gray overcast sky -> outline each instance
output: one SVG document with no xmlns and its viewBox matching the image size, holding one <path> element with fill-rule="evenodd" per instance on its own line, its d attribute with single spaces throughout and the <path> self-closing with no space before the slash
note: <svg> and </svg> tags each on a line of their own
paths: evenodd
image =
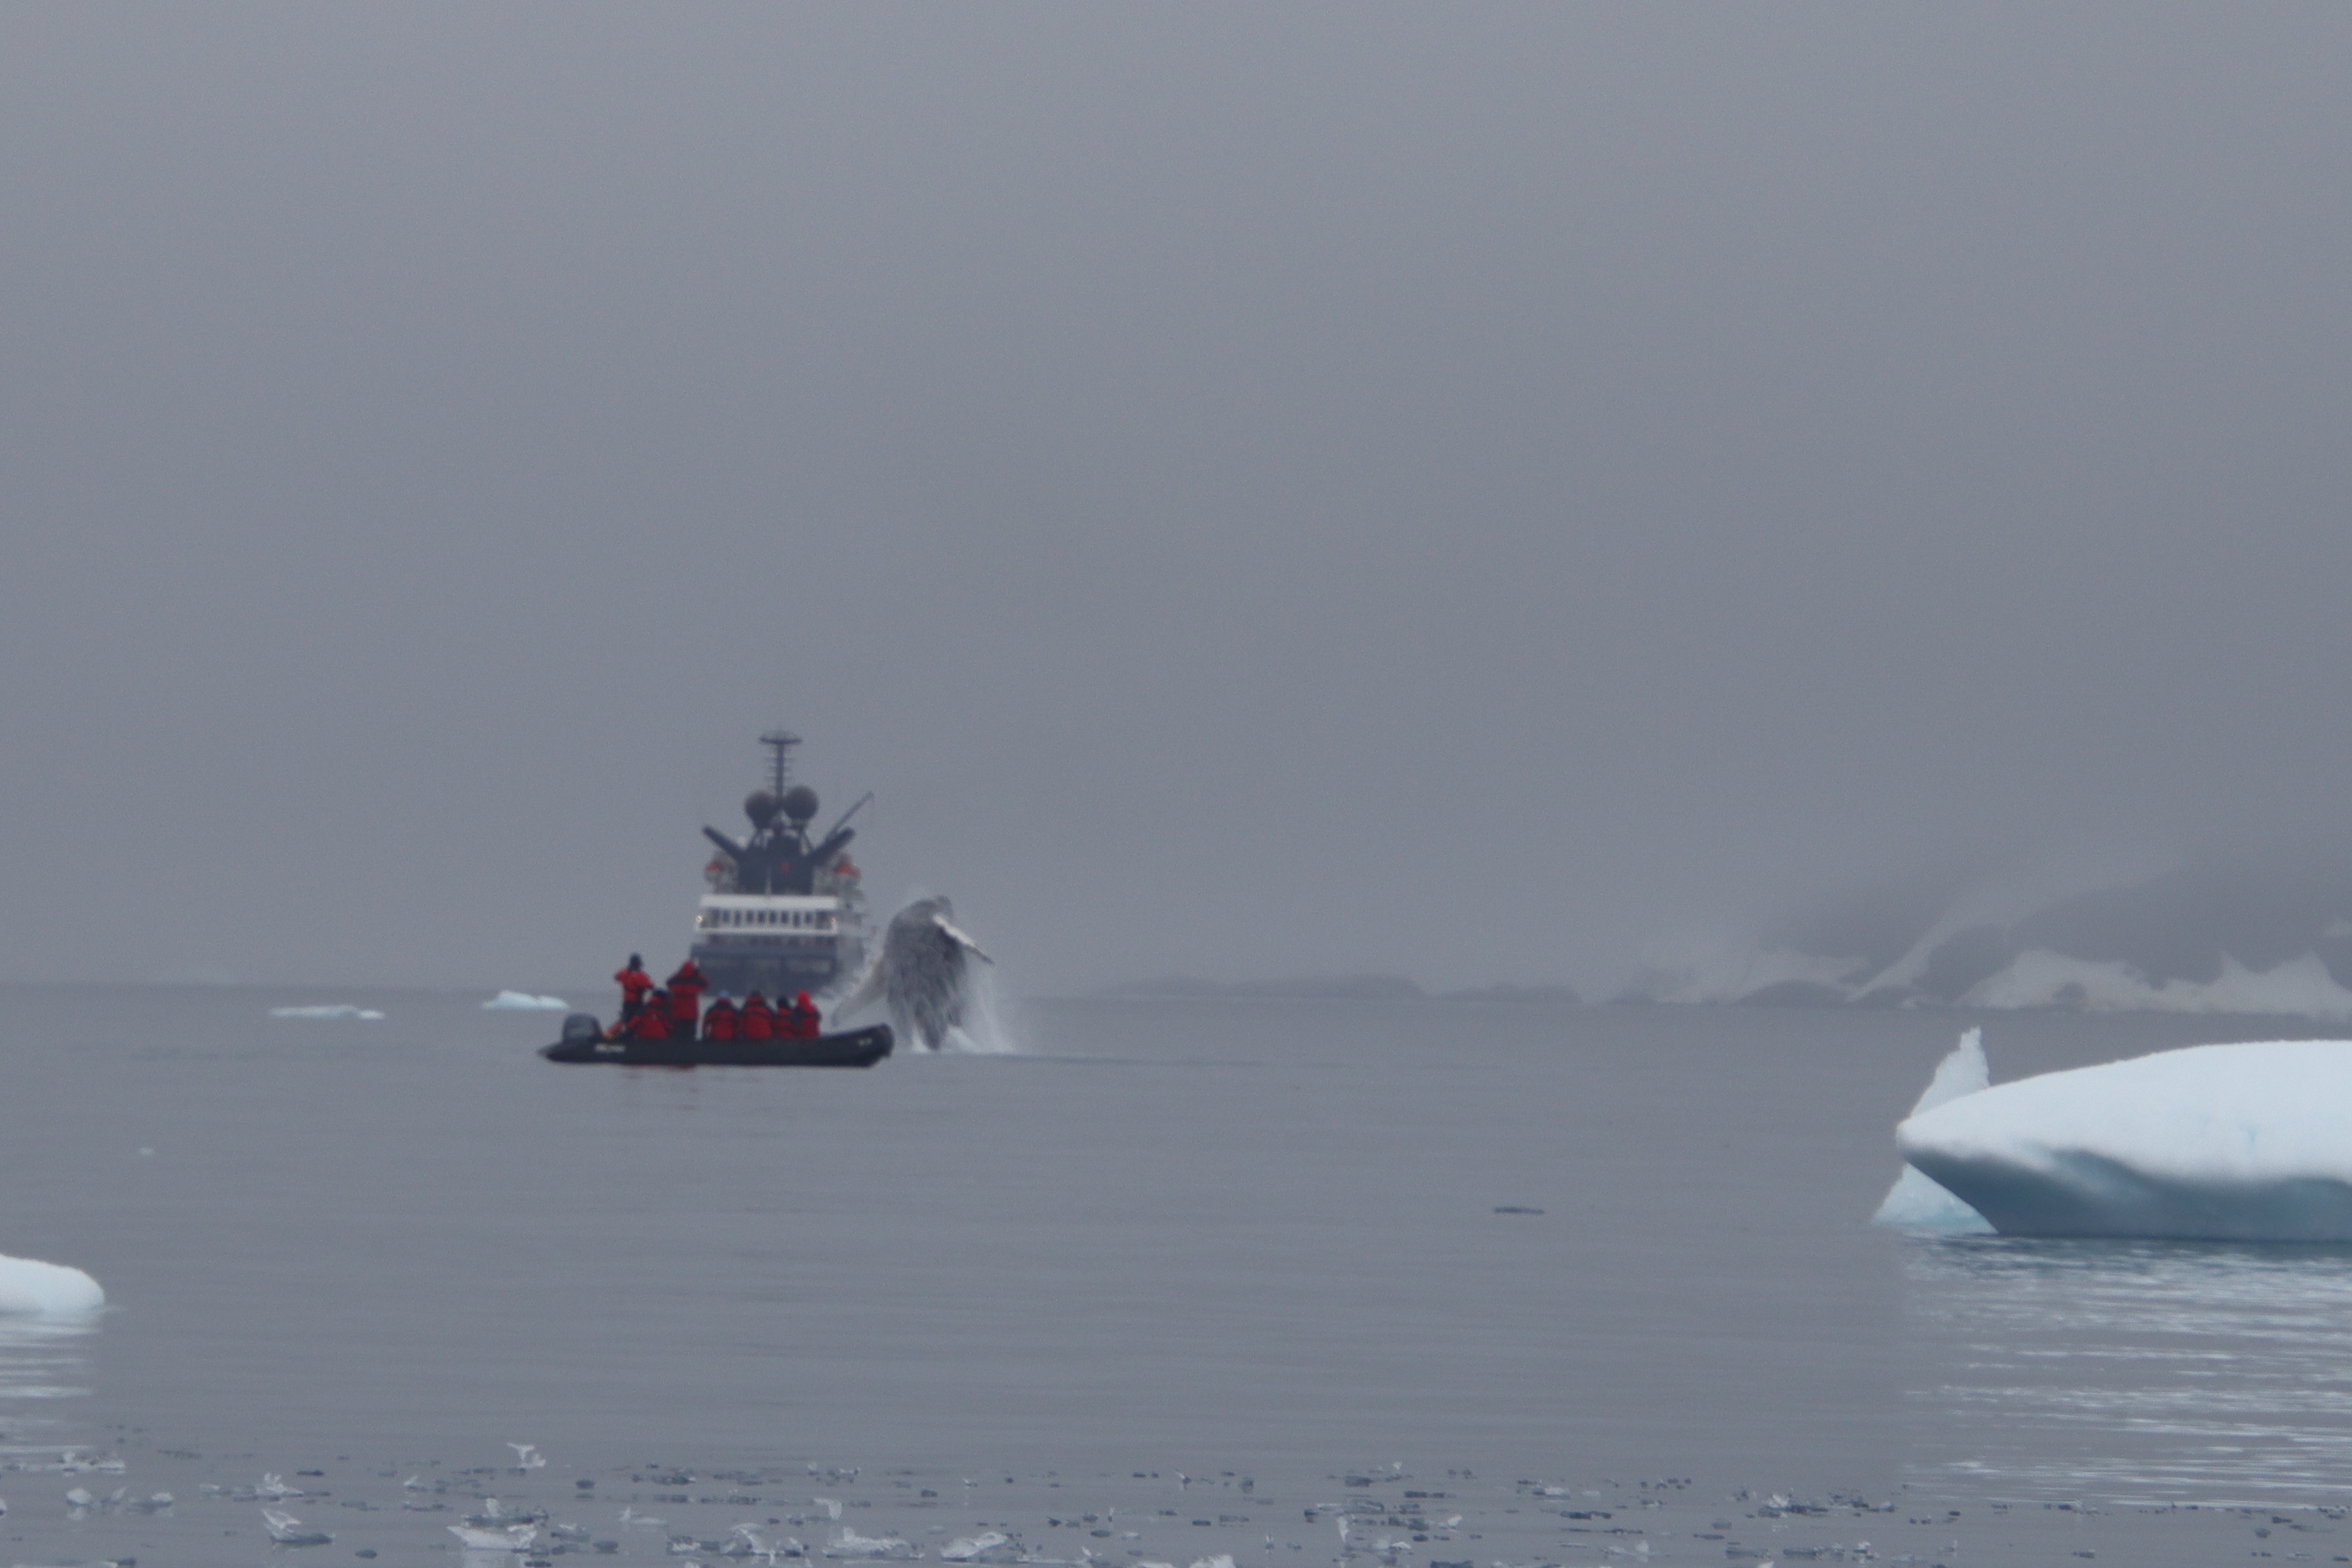
<svg viewBox="0 0 2352 1568">
<path fill-rule="evenodd" d="M 1656 941 L 1749 926 L 1817 894 L 1958 861 L 1986 869 L 2247 837 L 2342 843 L 2352 728 L 2346 719 L 2352 13 L 2340 6 L 457 5 L 17 6 L 0 13 L 0 333 L 4 333 L 0 973 L 129 980 L 211 963 L 247 978 L 556 984 L 682 953 L 707 822 L 735 824 L 764 725 L 790 722 L 829 806 L 878 792 L 861 854 L 877 893 L 944 890 L 1030 992 L 1161 974 L 1397 970 L 1431 984 L 1610 980 Z"/>
</svg>

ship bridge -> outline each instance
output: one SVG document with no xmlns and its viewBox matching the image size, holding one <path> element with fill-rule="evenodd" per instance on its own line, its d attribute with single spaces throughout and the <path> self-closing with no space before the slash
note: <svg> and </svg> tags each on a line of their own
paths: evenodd
<svg viewBox="0 0 2352 1568">
<path fill-rule="evenodd" d="M 835 934 L 840 928 L 842 900 L 830 896 L 714 894 L 702 896 L 695 925 L 696 932 L 753 939 L 767 937 L 779 939 L 794 934 Z"/>
</svg>

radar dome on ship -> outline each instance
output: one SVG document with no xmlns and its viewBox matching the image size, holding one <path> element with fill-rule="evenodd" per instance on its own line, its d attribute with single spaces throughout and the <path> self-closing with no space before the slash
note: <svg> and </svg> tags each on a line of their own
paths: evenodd
<svg viewBox="0 0 2352 1568">
<path fill-rule="evenodd" d="M 747 795 L 742 809 L 756 829 L 763 830 L 773 821 L 784 805 L 778 796 L 768 790 L 762 789 Z"/>
<path fill-rule="evenodd" d="M 782 814 L 794 824 L 805 823 L 815 816 L 819 808 L 819 797 L 814 789 L 804 784 L 795 784 L 784 793 L 781 804 Z"/>
</svg>

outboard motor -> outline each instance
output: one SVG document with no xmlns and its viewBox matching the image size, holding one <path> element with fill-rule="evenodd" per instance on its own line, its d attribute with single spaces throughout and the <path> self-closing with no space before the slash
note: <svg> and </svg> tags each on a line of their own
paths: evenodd
<svg viewBox="0 0 2352 1568">
<path fill-rule="evenodd" d="M 596 1016 L 582 1013 L 568 1015 L 562 1026 L 561 1038 L 564 1045 L 586 1044 L 591 1046 L 602 1037 L 602 1026 Z"/>
</svg>

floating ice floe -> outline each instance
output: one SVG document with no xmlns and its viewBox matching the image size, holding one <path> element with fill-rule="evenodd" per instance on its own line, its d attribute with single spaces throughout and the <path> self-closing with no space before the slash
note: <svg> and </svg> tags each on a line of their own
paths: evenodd
<svg viewBox="0 0 2352 1568">
<path fill-rule="evenodd" d="M 1983 1216 L 1907 1163 L 1873 1218 L 1874 1224 L 1897 1229 L 1944 1234 L 1983 1234 L 1992 1228 Z M 1956 1048 L 1943 1059 L 1909 1114 L 1915 1119 L 1938 1106 L 1990 1088 L 1989 1065 L 1982 1047 L 1980 1028 L 1964 1032 Z"/>
<path fill-rule="evenodd" d="M 277 1545 L 294 1547 L 329 1544 L 334 1540 L 331 1533 L 305 1528 L 300 1520 L 288 1512 L 274 1509 L 263 1509 L 266 1531 Z"/>
<path fill-rule="evenodd" d="M 496 995 L 479 1005 L 484 1010 L 567 1011 L 570 1005 L 562 998 L 551 995 L 539 995 L 513 990 L 502 990 Z"/>
<path fill-rule="evenodd" d="M 1021 1549 L 1003 1532 L 991 1531 L 973 1537 L 955 1539 L 940 1549 L 939 1555 L 944 1562 L 995 1563 L 1018 1562 Z"/>
<path fill-rule="evenodd" d="M 823 1553 L 826 1558 L 854 1560 L 909 1560 L 920 1557 L 922 1553 L 906 1540 L 892 1536 L 869 1537 L 859 1534 L 854 1527 L 844 1527 L 825 1547 Z"/>
<path fill-rule="evenodd" d="M 1913 1115 L 1896 1130 L 1904 1160 L 2008 1236 L 2158 1237 L 2256 1241 L 2352 1241 L 2352 1040 L 2204 1046 L 2042 1076 L 1967 1093 Z"/>
<path fill-rule="evenodd" d="M 105 1304 L 104 1293 L 93 1278 L 78 1268 L 30 1259 L 0 1256 L 0 1315 L 33 1315 L 65 1319 L 92 1313 Z"/>
<path fill-rule="evenodd" d="M 300 1019 L 341 1019 L 381 1022 L 386 1016 L 381 1011 L 362 1008 L 353 1005 L 325 1005 L 294 1006 L 269 1009 L 269 1016 L 278 1018 Z"/>
<path fill-rule="evenodd" d="M 457 1537 L 462 1546 L 468 1550 L 480 1551 L 514 1552 L 528 1550 L 536 1541 L 538 1531 L 534 1524 L 518 1524 L 501 1528 L 451 1525 L 445 1527 Z"/>
</svg>

